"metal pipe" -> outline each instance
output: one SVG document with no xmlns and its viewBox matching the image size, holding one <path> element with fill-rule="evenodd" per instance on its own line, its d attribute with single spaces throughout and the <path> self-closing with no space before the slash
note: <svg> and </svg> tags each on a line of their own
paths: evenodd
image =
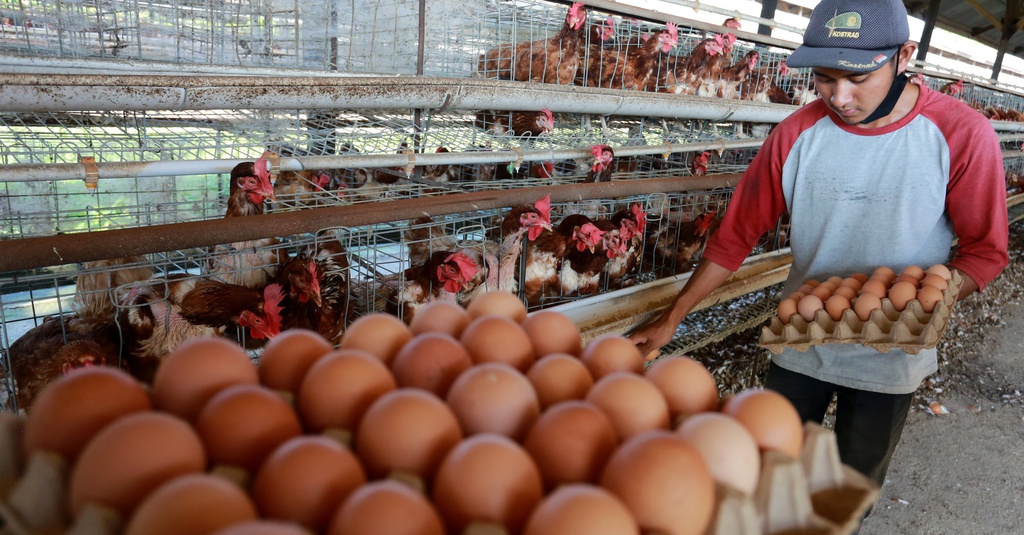
<svg viewBox="0 0 1024 535">
<path fill-rule="evenodd" d="M 0 87 L 0 108 L 7 112 L 66 112 L 82 110 L 115 111 L 246 109 L 335 109 L 342 103 L 346 109 L 400 109 L 509 110 L 536 111 L 540 107 L 548 107 L 554 112 L 760 122 L 777 123 L 796 110 L 794 106 L 648 92 L 640 92 L 488 79 L 400 76 L 387 78 L 366 76 L 278 77 L 89 75 L 14 75 L 5 76 Z"/>
<path fill-rule="evenodd" d="M 318 208 L 248 217 L 240 217 L 85 233 L 65 234 L 45 237 L 0 241 L 0 272 L 13 271 L 132 255 L 194 248 L 259 239 L 269 235 L 282 236 L 314 232 L 324 228 L 361 226 L 413 218 L 425 215 L 440 215 L 498 208 L 533 202 L 549 194 L 552 202 L 562 202 L 710 189 L 735 186 L 740 178 L 739 173 L 707 176 L 615 181 L 607 183 L 576 184 L 486 191 L 390 201 L 385 209 L 378 203 Z"/>
<path fill-rule="evenodd" d="M 476 151 L 414 154 L 410 156 L 402 154 L 361 154 L 291 157 L 280 158 L 280 171 L 291 171 L 373 167 L 403 167 L 411 163 L 416 166 L 435 165 L 464 165 L 516 161 L 521 157 L 524 161 L 559 160 L 591 157 L 588 149 L 545 150 L 530 149 L 517 151 Z M 229 172 L 236 165 L 247 160 L 185 160 L 142 162 L 101 162 L 96 164 L 100 179 L 202 175 Z M 0 182 L 47 182 L 57 180 L 85 180 L 87 168 L 81 164 L 18 164 L 0 167 Z M 645 146 L 614 147 L 616 154 L 621 157 L 710 150 L 720 150 L 760 147 L 764 139 L 733 141 L 723 139 L 719 141 Z"/>
</svg>

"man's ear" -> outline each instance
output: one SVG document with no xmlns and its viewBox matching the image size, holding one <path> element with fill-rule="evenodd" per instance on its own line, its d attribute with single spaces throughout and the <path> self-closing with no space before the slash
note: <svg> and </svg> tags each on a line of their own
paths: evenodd
<svg viewBox="0 0 1024 535">
<path fill-rule="evenodd" d="M 917 42 L 909 41 L 900 48 L 897 68 L 898 66 L 898 72 L 902 73 L 906 71 L 913 56 L 917 49 Z"/>
</svg>

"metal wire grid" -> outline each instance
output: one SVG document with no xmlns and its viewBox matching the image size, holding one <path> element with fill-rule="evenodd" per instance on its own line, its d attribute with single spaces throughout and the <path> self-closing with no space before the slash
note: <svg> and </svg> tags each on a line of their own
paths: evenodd
<svg viewBox="0 0 1024 535">
<path fill-rule="evenodd" d="M 987 115 L 996 111 L 1013 110 L 1017 112 L 1024 111 L 1024 97 L 981 87 L 969 82 L 964 82 L 958 92 L 952 95 Z M 955 83 L 948 79 L 928 76 L 921 76 L 917 79 L 934 90 L 947 92 L 951 90 L 950 86 Z M 1020 120 L 1010 118 L 994 117 L 1003 120 Z"/>
<path fill-rule="evenodd" d="M 779 284 L 741 296 L 726 302 L 689 314 L 680 325 L 671 341 L 661 348 L 662 356 L 677 355 L 684 355 L 715 342 L 721 341 L 731 335 L 765 323 L 775 313 L 780 299 L 783 285 Z"/>
</svg>

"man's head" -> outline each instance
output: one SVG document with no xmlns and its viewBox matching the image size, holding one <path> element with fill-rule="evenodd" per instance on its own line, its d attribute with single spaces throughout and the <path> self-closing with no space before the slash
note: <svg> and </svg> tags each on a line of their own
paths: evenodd
<svg viewBox="0 0 1024 535">
<path fill-rule="evenodd" d="M 909 28 L 906 10 L 901 0 L 823 0 L 813 11 L 803 37 L 803 44 L 785 61 L 790 68 L 808 67 L 832 69 L 860 73 L 875 71 L 895 56 L 899 48 L 909 40 Z"/>
</svg>

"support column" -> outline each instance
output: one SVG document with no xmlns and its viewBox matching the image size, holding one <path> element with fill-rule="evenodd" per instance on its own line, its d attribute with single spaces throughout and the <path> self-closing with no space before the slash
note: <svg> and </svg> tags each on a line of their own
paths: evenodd
<svg viewBox="0 0 1024 535">
<path fill-rule="evenodd" d="M 774 20 L 777 7 L 777 0 L 762 0 L 762 7 L 760 17 L 763 19 Z M 771 36 L 771 28 L 761 23 L 758 27 L 758 34 L 762 35 Z"/>
<path fill-rule="evenodd" d="M 936 23 L 940 8 L 941 0 L 931 0 L 928 7 L 925 20 L 925 25 L 919 45 L 917 57 L 917 61 L 925 61 L 929 50 L 931 37 Z"/>
</svg>

